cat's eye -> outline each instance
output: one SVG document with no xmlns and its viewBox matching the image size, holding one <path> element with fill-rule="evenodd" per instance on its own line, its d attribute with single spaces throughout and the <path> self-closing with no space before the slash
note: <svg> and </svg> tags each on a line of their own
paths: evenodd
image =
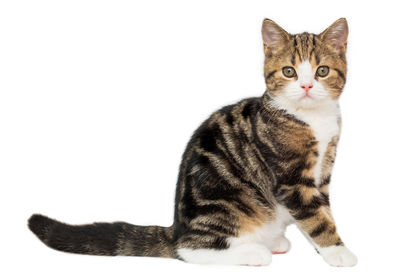
<svg viewBox="0 0 400 279">
<path fill-rule="evenodd" d="M 283 73 L 285 77 L 291 78 L 296 76 L 296 72 L 294 68 L 292 67 L 284 67 L 282 70 Z"/>
<path fill-rule="evenodd" d="M 326 77 L 329 73 L 329 67 L 327 66 L 321 66 L 317 68 L 316 75 L 320 77 Z"/>
</svg>

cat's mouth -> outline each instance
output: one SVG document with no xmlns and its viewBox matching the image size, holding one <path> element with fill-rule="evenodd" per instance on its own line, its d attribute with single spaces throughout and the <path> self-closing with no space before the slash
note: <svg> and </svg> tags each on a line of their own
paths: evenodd
<svg viewBox="0 0 400 279">
<path fill-rule="evenodd" d="M 297 98 L 295 99 L 299 102 L 310 102 L 315 101 L 317 100 L 313 94 L 311 92 L 305 93 L 301 92 L 303 93 L 298 94 Z"/>
<path fill-rule="evenodd" d="M 298 106 L 306 108 L 314 107 L 318 107 L 321 103 L 322 99 L 315 95 L 309 93 L 307 94 L 303 94 L 297 98 L 297 102 L 296 100 Z"/>
<path fill-rule="evenodd" d="M 300 99 L 304 100 L 305 99 L 313 99 L 313 98 L 310 93 L 305 93 Z"/>
<path fill-rule="evenodd" d="M 320 101 L 326 98 L 327 96 L 324 94 L 317 92 L 309 92 L 307 93 L 302 93 L 298 98 L 299 101 L 313 101 L 315 102 Z"/>
</svg>

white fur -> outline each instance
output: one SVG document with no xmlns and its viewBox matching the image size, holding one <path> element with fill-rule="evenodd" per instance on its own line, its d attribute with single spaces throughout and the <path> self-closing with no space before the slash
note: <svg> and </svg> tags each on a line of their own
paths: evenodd
<svg viewBox="0 0 400 279">
<path fill-rule="evenodd" d="M 331 246 L 324 248 L 320 248 L 318 249 L 321 255 L 325 261 L 329 264 L 333 266 L 341 267 L 354 266 L 357 264 L 357 259 L 356 257 L 347 247 L 343 246 Z"/>
<path fill-rule="evenodd" d="M 188 263 L 205 264 L 235 265 L 269 265 L 272 259 L 272 255 L 269 249 L 265 246 L 261 244 L 255 243 L 244 243 L 236 246 L 232 245 L 227 249 L 223 250 L 209 249 L 198 249 L 182 248 L 177 251 L 179 256 Z"/>
<path fill-rule="evenodd" d="M 275 220 L 271 221 L 252 232 L 239 237 L 232 237 L 227 240 L 229 248 L 224 250 L 206 249 L 187 249 L 189 248 L 178 249 L 178 255 L 187 262 L 205 264 L 229 264 L 233 265 L 237 264 L 246 265 L 268 265 L 271 261 L 271 251 L 276 252 L 287 252 L 290 248 L 290 242 L 284 237 L 285 227 L 293 222 L 293 218 L 285 208 L 277 204 L 276 211 L 276 216 Z"/>
<path fill-rule="evenodd" d="M 283 235 L 274 240 L 272 247 L 270 249 L 272 253 L 285 253 L 289 251 L 291 247 L 291 244 L 289 240 Z"/>
<path fill-rule="evenodd" d="M 304 84 L 310 84 L 315 85 L 315 81 L 314 76 L 315 76 L 313 72 L 312 67 L 309 61 L 307 60 L 299 64 L 299 65 L 296 72 L 297 72 L 298 78 L 297 82 L 301 85 Z"/>
</svg>

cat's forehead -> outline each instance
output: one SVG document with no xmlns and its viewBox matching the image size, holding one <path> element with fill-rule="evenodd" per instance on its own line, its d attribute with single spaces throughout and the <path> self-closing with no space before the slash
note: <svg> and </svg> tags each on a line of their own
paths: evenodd
<svg viewBox="0 0 400 279">
<path fill-rule="evenodd" d="M 296 58 L 301 60 L 297 62 L 303 61 L 310 60 L 311 57 L 316 48 L 318 48 L 316 35 L 310 33 L 304 32 L 304 33 L 292 35 L 291 38 L 293 42 L 293 47 L 292 54 L 295 60 Z"/>
<path fill-rule="evenodd" d="M 266 60 L 266 63 L 279 64 L 292 64 L 293 66 L 298 65 L 305 61 L 310 61 L 314 66 L 320 64 L 321 60 L 330 59 L 330 57 L 336 56 L 335 53 L 329 51 L 329 49 L 325 48 L 324 44 L 319 35 L 313 34 L 314 33 L 302 32 L 304 33 L 290 35 L 289 40 L 282 44 L 278 54 L 274 58 L 273 56 Z"/>
</svg>

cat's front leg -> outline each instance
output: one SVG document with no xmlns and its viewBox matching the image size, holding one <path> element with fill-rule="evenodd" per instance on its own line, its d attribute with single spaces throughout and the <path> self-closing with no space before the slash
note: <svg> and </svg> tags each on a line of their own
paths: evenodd
<svg viewBox="0 0 400 279">
<path fill-rule="evenodd" d="M 333 266 L 354 266 L 357 262 L 356 256 L 344 245 L 339 236 L 333 219 L 331 214 L 329 205 L 325 197 L 314 187 L 307 185 L 296 185 L 290 187 L 282 199 L 282 203 L 286 206 L 298 226 L 314 246 L 327 263 Z"/>
</svg>

